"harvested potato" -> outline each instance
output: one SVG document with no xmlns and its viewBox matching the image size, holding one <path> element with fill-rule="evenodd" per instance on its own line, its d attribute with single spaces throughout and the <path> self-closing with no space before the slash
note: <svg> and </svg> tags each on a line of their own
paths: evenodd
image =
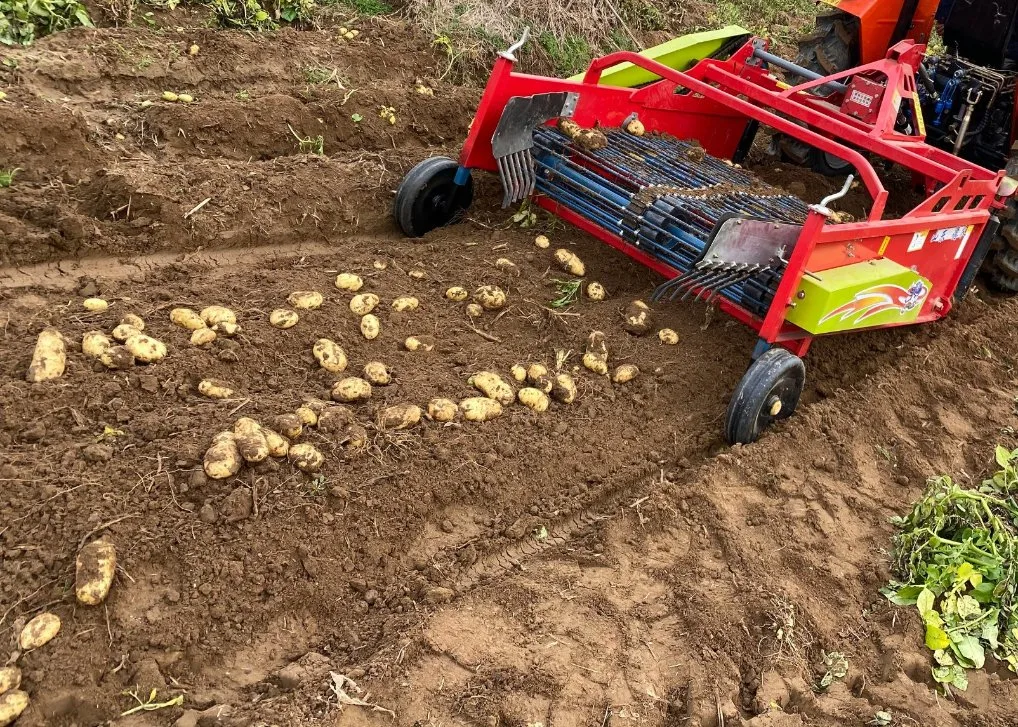
<svg viewBox="0 0 1018 727">
<path fill-rule="evenodd" d="M 306 443 L 301 443 L 290 446 L 287 456 L 294 466 L 303 472 L 308 473 L 318 472 L 324 463 L 324 456 L 317 448 L 310 444 Z"/>
<path fill-rule="evenodd" d="M 375 293 L 356 294 L 351 300 L 349 306 L 351 311 L 356 314 L 362 316 L 371 313 L 379 303 L 379 298 Z"/>
<path fill-rule="evenodd" d="M 426 276 L 426 272 L 420 269 L 413 269 L 408 272 L 409 277 L 419 280 L 423 280 Z"/>
<path fill-rule="evenodd" d="M 380 271 L 386 270 L 388 266 L 388 262 L 380 259 L 373 260 L 373 268 Z"/>
<path fill-rule="evenodd" d="M 408 428 L 419 423 L 422 413 L 420 407 L 412 404 L 400 404 L 382 409 L 377 415 L 376 422 L 379 429 L 386 430 L 400 430 Z"/>
<path fill-rule="evenodd" d="M 303 406 L 310 409 L 317 415 L 320 416 L 324 410 L 335 405 L 326 401 L 310 398 L 305 398 Z"/>
<path fill-rule="evenodd" d="M 361 425 L 354 422 L 345 427 L 341 439 L 341 443 L 349 450 L 361 450 L 367 447 L 369 440 L 369 436 L 367 430 Z"/>
<path fill-rule="evenodd" d="M 574 276 L 581 277 L 585 276 L 585 266 L 578 256 L 566 249 L 558 249 L 555 253 L 555 260 L 563 270 Z"/>
<path fill-rule="evenodd" d="M 624 126 L 625 131 L 630 134 L 636 136 L 644 136 L 645 132 L 645 127 L 642 121 L 634 116 L 634 117 L 627 122 Z"/>
<path fill-rule="evenodd" d="M 458 412 L 458 407 L 454 401 L 444 398 L 434 398 L 429 402 L 427 412 L 429 417 L 435 421 L 442 422 L 450 422 L 454 420 Z"/>
<path fill-rule="evenodd" d="M 496 286 L 485 285 L 477 289 L 474 294 L 474 299 L 484 310 L 497 310 L 503 308 L 506 303 L 506 296 L 505 292 Z"/>
<path fill-rule="evenodd" d="M 363 371 L 363 378 L 373 385 L 388 385 L 392 380 L 391 374 L 382 362 L 374 361 L 366 364 Z"/>
<path fill-rule="evenodd" d="M 20 633 L 19 640 L 19 648 L 23 651 L 28 651 L 40 648 L 57 636 L 61 627 L 61 620 L 55 613 L 45 612 L 31 619 L 24 627 Z"/>
<path fill-rule="evenodd" d="M 234 475 L 239 471 L 243 461 L 239 452 L 235 436 L 232 431 L 223 431 L 214 436 L 210 448 L 206 451 L 203 461 L 203 467 L 206 474 L 213 479 L 225 479 Z"/>
<path fill-rule="evenodd" d="M 371 385 L 366 380 L 355 377 L 349 377 L 336 382 L 331 391 L 331 395 L 334 400 L 349 403 L 363 401 L 371 398 L 372 392 Z"/>
<path fill-rule="evenodd" d="M 602 375 L 606 375 L 608 371 L 608 353 L 604 334 L 599 331 L 594 331 L 589 335 L 586 345 L 586 349 L 582 361 L 585 367 L 595 373 Z"/>
<path fill-rule="evenodd" d="M 290 444 L 287 439 L 273 430 L 269 429 L 263 427 L 261 431 L 265 438 L 270 456 L 278 458 L 286 456 L 288 452 Z"/>
<path fill-rule="evenodd" d="M 14 723 L 25 711 L 29 707 L 30 699 L 28 693 L 18 689 L 17 688 L 0 695 L 0 727 L 6 727 Z"/>
<path fill-rule="evenodd" d="M 235 440 L 239 453 L 244 460 L 251 463 L 261 462 L 269 457 L 269 448 L 265 437 L 258 422 L 250 417 L 242 417 L 235 422 L 234 429 Z"/>
<path fill-rule="evenodd" d="M 19 687 L 21 683 L 21 670 L 15 666 L 0 667 L 0 695 Z"/>
<path fill-rule="evenodd" d="M 109 350 L 111 346 L 111 342 L 107 336 L 101 332 L 92 330 L 85 333 L 82 339 L 82 350 L 85 355 L 95 358 L 99 358 L 104 353 Z"/>
<path fill-rule="evenodd" d="M 275 309 L 270 314 L 269 321 L 272 326 L 278 329 L 287 329 L 296 325 L 299 320 L 298 314 L 294 311 L 287 309 Z"/>
<path fill-rule="evenodd" d="M 483 309 L 480 304 L 474 303 L 470 303 L 465 307 L 465 311 L 470 318 L 477 318 L 483 315 Z"/>
<path fill-rule="evenodd" d="M 315 358 L 323 369 L 332 373 L 341 373 L 347 368 L 348 360 L 344 349 L 332 340 L 323 338 L 317 340 L 313 346 L 312 351 Z"/>
<path fill-rule="evenodd" d="M 213 329 L 207 328 L 202 328 L 193 331 L 190 337 L 190 344 L 197 346 L 202 346 L 207 345 L 215 341 L 217 337 L 216 333 Z"/>
<path fill-rule="evenodd" d="M 445 297 L 450 300 L 456 302 L 460 302 L 464 301 L 469 297 L 469 293 L 465 288 L 458 286 L 454 286 L 447 289 L 445 293 Z"/>
<path fill-rule="evenodd" d="M 511 367 L 510 372 L 514 380 L 519 383 L 524 382 L 527 378 L 527 369 L 519 364 L 517 364 Z"/>
<path fill-rule="evenodd" d="M 140 329 L 128 324 L 120 324 L 113 329 L 112 334 L 114 339 L 120 342 L 125 342 L 130 338 L 141 333 Z"/>
<path fill-rule="evenodd" d="M 427 352 L 433 350 L 434 344 L 429 341 L 431 340 L 422 340 L 417 337 L 411 336 L 405 340 L 404 345 L 407 350 L 412 352 L 420 350 Z"/>
<path fill-rule="evenodd" d="M 564 372 L 560 372 L 555 375 L 553 387 L 551 391 L 551 395 L 556 401 L 567 404 L 575 402 L 577 394 L 577 388 L 572 376 Z"/>
<path fill-rule="evenodd" d="M 653 323 L 652 311 L 647 304 L 640 300 L 632 302 L 625 311 L 623 327 L 628 333 L 639 336 L 646 334 L 651 330 Z"/>
<path fill-rule="evenodd" d="M 679 342 L 679 336 L 675 330 L 668 328 L 664 328 L 659 331 L 658 335 L 659 339 L 663 344 L 670 345 L 677 345 Z"/>
<path fill-rule="evenodd" d="M 170 313 L 170 319 L 173 324 L 192 331 L 198 330 L 206 327 L 206 323 L 197 312 L 189 308 L 174 308 Z"/>
<path fill-rule="evenodd" d="M 161 95 L 162 100 L 170 102 L 174 102 L 178 101 L 178 95 L 174 92 L 170 91 L 163 91 Z"/>
<path fill-rule="evenodd" d="M 66 364 L 66 348 L 64 340 L 59 331 L 54 328 L 46 328 L 39 335 L 33 354 L 32 360 L 26 375 L 27 382 L 36 383 L 56 379 L 63 375 Z"/>
<path fill-rule="evenodd" d="M 546 249 L 550 247 L 550 242 L 549 238 L 545 235 L 539 235 L 535 237 L 534 242 L 535 246 L 542 249 Z"/>
<path fill-rule="evenodd" d="M 88 298 L 83 301 L 83 308 L 89 312 L 104 312 L 109 309 L 109 304 L 106 300 L 99 298 Z"/>
<path fill-rule="evenodd" d="M 273 421 L 273 429 L 287 438 L 291 440 L 299 438 L 303 431 L 303 424 L 299 416 L 293 413 L 288 413 L 277 416 Z"/>
<path fill-rule="evenodd" d="M 135 362 L 134 354 L 125 346 L 112 346 L 99 355 L 100 362 L 108 368 L 112 370 L 125 370 L 134 366 Z"/>
<path fill-rule="evenodd" d="M 220 335 L 231 337 L 235 336 L 242 332 L 242 328 L 238 324 L 227 321 L 223 321 L 212 326 L 212 330 L 216 331 Z"/>
<path fill-rule="evenodd" d="M 191 95 L 186 93 L 178 94 L 177 100 L 183 103 L 191 103 L 194 101 L 194 97 Z"/>
<path fill-rule="evenodd" d="M 498 258 L 495 263 L 495 267 L 507 274 L 517 276 L 521 273 L 518 267 L 514 262 L 507 258 Z"/>
<path fill-rule="evenodd" d="M 113 582 L 116 566 L 116 551 L 113 544 L 104 540 L 96 540 L 82 547 L 76 556 L 75 592 L 78 602 L 87 606 L 96 606 L 102 603 L 108 594 Z"/>
<path fill-rule="evenodd" d="M 518 400 L 527 407 L 537 412 L 546 412 L 549 406 L 549 399 L 546 393 L 536 388 L 528 387 L 524 387 L 518 393 Z"/>
<path fill-rule="evenodd" d="M 335 280 L 335 288 L 349 292 L 357 292 L 363 287 L 363 280 L 359 275 L 348 273 L 340 273 Z"/>
<path fill-rule="evenodd" d="M 314 310 L 320 308 L 324 301 L 322 294 L 316 291 L 295 291 L 288 296 L 287 301 L 291 306 L 300 310 Z"/>
<path fill-rule="evenodd" d="M 218 399 L 227 399 L 234 396 L 234 391 L 222 382 L 210 379 L 206 379 L 199 382 L 197 389 L 200 394 L 209 398 Z"/>
<path fill-rule="evenodd" d="M 221 306 L 213 305 L 205 308 L 199 314 L 203 321 L 210 327 L 224 322 L 236 324 L 236 314 L 231 309 Z"/>
<path fill-rule="evenodd" d="M 134 314 L 128 313 L 123 316 L 119 322 L 122 325 L 131 326 L 135 328 L 139 331 L 143 331 L 145 328 L 145 324 L 142 318 Z"/>
<path fill-rule="evenodd" d="M 553 379 L 548 370 L 543 364 L 535 363 L 528 368 L 526 374 L 526 379 L 531 386 L 545 393 L 550 393 L 553 386 Z"/>
<path fill-rule="evenodd" d="M 636 378 L 639 373 L 639 368 L 634 364 L 622 364 L 616 368 L 612 378 L 615 383 L 627 383 Z"/>
<path fill-rule="evenodd" d="M 318 422 L 318 414 L 310 407 L 305 405 L 298 408 L 295 413 L 301 421 L 303 426 L 315 426 Z"/>
<path fill-rule="evenodd" d="M 374 340 L 380 335 L 380 323 L 378 318 L 372 314 L 367 314 L 362 317 L 360 327 L 363 336 L 368 340 Z"/>
<path fill-rule="evenodd" d="M 586 287 L 586 294 L 589 299 L 595 301 L 603 301 L 608 296 L 605 289 L 599 282 L 590 282 Z"/>
<path fill-rule="evenodd" d="M 504 405 L 511 404 L 515 399 L 515 394 L 513 388 L 499 377 L 496 373 L 486 371 L 482 371 L 475 374 L 468 379 L 468 384 L 476 388 L 488 397 L 497 401 Z"/>
<path fill-rule="evenodd" d="M 326 434 L 331 435 L 344 431 L 347 426 L 355 422 L 356 418 L 353 412 L 350 408 L 341 405 L 329 404 L 319 413 L 317 426 L 320 431 Z"/>
<path fill-rule="evenodd" d="M 165 357 L 167 352 L 166 347 L 163 343 L 151 337 L 144 334 L 136 334 L 126 341 L 125 346 L 130 352 L 134 356 L 135 360 L 144 363 L 154 363 L 160 361 Z"/>
<path fill-rule="evenodd" d="M 459 407 L 465 420 L 475 422 L 486 422 L 501 416 L 502 412 L 502 406 L 498 401 L 485 397 L 471 397 L 460 402 Z"/>
<path fill-rule="evenodd" d="M 392 307 L 395 311 L 400 312 L 415 311 L 419 306 L 419 301 L 416 297 L 410 296 L 402 296 L 395 299 L 392 303 Z"/>
</svg>

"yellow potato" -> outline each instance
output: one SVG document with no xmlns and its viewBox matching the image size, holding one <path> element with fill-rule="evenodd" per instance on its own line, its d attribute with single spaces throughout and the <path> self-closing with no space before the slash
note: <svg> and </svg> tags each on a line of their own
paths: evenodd
<svg viewBox="0 0 1018 727">
<path fill-rule="evenodd" d="M 318 414 L 310 407 L 305 405 L 298 408 L 295 413 L 301 421 L 303 426 L 315 426 L 318 422 Z"/>
<path fill-rule="evenodd" d="M 178 101 L 185 103 L 190 103 L 194 101 L 194 97 L 192 95 L 184 93 L 178 94 Z"/>
<path fill-rule="evenodd" d="M 169 91 L 163 91 L 161 95 L 162 100 L 170 102 L 176 102 L 179 97 L 175 92 Z"/>
<path fill-rule="evenodd" d="M 135 362 L 134 354 L 125 346 L 113 346 L 99 354 L 99 361 L 108 368 L 114 370 L 125 370 L 134 366 Z"/>
<path fill-rule="evenodd" d="M 216 333 L 213 329 L 207 328 L 201 328 L 192 332 L 190 339 L 190 344 L 197 346 L 202 346 L 207 345 L 215 341 L 217 337 Z"/>
<path fill-rule="evenodd" d="M 514 262 L 507 258 L 498 258 L 495 263 L 495 267 L 507 274 L 519 276 L 520 272 L 518 267 Z"/>
<path fill-rule="evenodd" d="M 307 473 L 313 473 L 318 471 L 324 463 L 324 456 L 317 448 L 310 444 L 306 443 L 292 445 L 289 449 L 288 454 L 288 459 L 301 471 Z"/>
<path fill-rule="evenodd" d="M 496 286 L 485 285 L 477 289 L 474 294 L 474 299 L 484 310 L 497 310 L 503 308 L 506 304 L 506 296 L 505 292 Z"/>
<path fill-rule="evenodd" d="M 577 388 L 571 375 L 564 372 L 560 372 L 555 375 L 553 387 L 551 391 L 551 396 L 561 403 L 569 404 L 575 401 L 577 394 Z"/>
<path fill-rule="evenodd" d="M 170 311 L 170 319 L 173 324 L 192 331 L 198 330 L 206 327 L 205 322 L 198 313 L 189 308 L 176 308 Z"/>
<path fill-rule="evenodd" d="M 363 281 L 361 277 L 357 275 L 349 273 L 340 273 L 335 280 L 335 287 L 341 290 L 352 292 L 357 292 L 363 287 Z"/>
<path fill-rule="evenodd" d="M 311 409 L 316 415 L 320 416 L 325 409 L 335 406 L 327 401 L 317 399 L 307 398 L 302 406 Z"/>
<path fill-rule="evenodd" d="M 434 344 L 416 337 L 412 336 L 405 340 L 404 345 L 407 350 L 412 352 L 420 350 L 427 351 L 433 350 Z"/>
<path fill-rule="evenodd" d="M 409 271 L 408 275 L 413 278 L 419 280 L 426 278 L 426 272 L 422 270 L 418 269 L 413 270 Z"/>
<path fill-rule="evenodd" d="M 624 321 L 623 326 L 626 331 L 634 335 L 643 335 L 650 331 L 653 324 L 651 309 L 642 301 L 638 300 L 631 303 L 627 308 L 624 315 Z"/>
<path fill-rule="evenodd" d="M 534 241 L 535 246 L 542 249 L 547 249 L 550 245 L 550 241 L 548 237 L 544 235 L 538 235 Z"/>
<path fill-rule="evenodd" d="M 144 363 L 152 363 L 160 361 L 165 357 L 167 352 L 165 345 L 161 342 L 144 334 L 136 334 L 126 341 L 125 346 L 130 352 L 134 356 L 135 360 Z"/>
<path fill-rule="evenodd" d="M 524 382 L 527 378 L 527 369 L 519 364 L 512 366 L 510 372 L 514 380 L 519 383 Z"/>
<path fill-rule="evenodd" d="M 265 438 L 270 457 L 283 457 L 287 455 L 290 444 L 286 438 L 274 431 L 263 427 L 262 432 Z"/>
<path fill-rule="evenodd" d="M 478 318 L 483 314 L 483 310 L 482 306 L 476 303 L 469 303 L 465 308 L 467 315 L 471 318 Z"/>
<path fill-rule="evenodd" d="M 15 666 L 0 667 L 0 695 L 12 690 L 17 689 L 21 683 L 21 670 Z"/>
<path fill-rule="evenodd" d="M 486 422 L 501 416 L 502 412 L 502 406 L 498 401 L 485 397 L 471 397 L 460 402 L 459 407 L 463 414 L 464 419 L 468 421 L 479 422 Z"/>
<path fill-rule="evenodd" d="M 624 125 L 625 131 L 634 136 L 644 136 L 645 132 L 645 126 L 638 118 L 634 118 Z"/>
<path fill-rule="evenodd" d="M 348 450 L 361 450 L 367 447 L 369 440 L 368 432 L 362 425 L 355 423 L 351 423 L 345 427 L 341 440 L 341 444 Z"/>
<path fill-rule="evenodd" d="M 265 437 L 261 430 L 260 424 L 254 419 L 247 417 L 242 417 L 235 422 L 234 429 L 235 440 L 239 453 L 245 461 L 253 463 L 264 461 L 269 455 L 269 448 Z"/>
<path fill-rule="evenodd" d="M 515 399 L 515 393 L 511 386 L 502 380 L 497 374 L 486 371 L 482 371 L 475 374 L 468 379 L 468 384 L 475 387 L 489 398 L 493 399 L 504 405 L 511 404 Z"/>
<path fill-rule="evenodd" d="M 109 304 L 106 300 L 99 298 L 88 298 L 83 301 L 83 308 L 89 312 L 104 312 L 109 309 Z"/>
<path fill-rule="evenodd" d="M 208 327 L 225 322 L 236 324 L 236 314 L 230 309 L 222 306 L 214 305 L 204 308 L 199 314 Z"/>
<path fill-rule="evenodd" d="M 206 474 L 213 479 L 225 479 L 238 473 L 243 461 L 238 450 L 235 434 L 229 430 L 216 434 L 210 447 L 206 452 L 203 461 L 203 467 Z"/>
<path fill-rule="evenodd" d="M 419 306 L 419 301 L 416 297 L 410 296 L 402 296 L 393 300 L 392 307 L 395 311 L 400 312 L 415 311 Z"/>
<path fill-rule="evenodd" d="M 545 393 L 550 393 L 553 385 L 553 380 L 549 373 L 547 367 L 540 363 L 530 364 L 527 370 L 526 378 L 533 388 L 536 388 Z"/>
<path fill-rule="evenodd" d="M 456 302 L 460 302 L 464 301 L 469 297 L 469 293 L 465 288 L 458 286 L 454 286 L 447 289 L 445 293 L 445 297 L 450 300 Z"/>
<path fill-rule="evenodd" d="M 235 336 L 242 332 L 242 328 L 238 324 L 227 321 L 223 321 L 213 325 L 212 328 L 217 334 L 229 337 Z"/>
<path fill-rule="evenodd" d="M 360 327 L 363 336 L 368 340 L 374 340 L 380 335 L 380 323 L 378 318 L 372 314 L 367 314 L 362 317 Z"/>
<path fill-rule="evenodd" d="M 19 647 L 21 651 L 28 651 L 40 648 L 57 636 L 61 627 L 61 619 L 55 614 L 46 612 L 36 616 L 27 623 L 22 630 L 19 637 Z"/>
<path fill-rule="evenodd" d="M 275 309 L 270 314 L 269 321 L 272 326 L 278 329 L 287 329 L 296 325 L 299 321 L 299 317 L 297 313 L 288 309 Z"/>
<path fill-rule="evenodd" d="M 517 392 L 520 403 L 537 412 L 546 412 L 549 406 L 549 399 L 546 393 L 536 388 L 526 387 Z"/>
<path fill-rule="evenodd" d="M 130 338 L 141 333 L 140 329 L 128 324 L 120 324 L 113 329 L 112 334 L 114 339 L 120 342 L 125 342 Z"/>
<path fill-rule="evenodd" d="M 386 270 L 388 266 L 388 262 L 384 260 L 377 259 L 373 261 L 373 268 L 380 271 Z"/>
<path fill-rule="evenodd" d="M 586 350 L 582 361 L 584 366 L 595 373 L 602 375 L 606 375 L 608 371 L 608 353 L 604 334 L 599 331 L 593 331 L 588 338 L 586 346 Z"/>
<path fill-rule="evenodd" d="M 33 354 L 32 360 L 26 375 L 27 382 L 36 383 L 56 379 L 63 375 L 66 364 L 66 348 L 64 340 L 60 332 L 53 328 L 46 328 L 39 335 Z"/>
<path fill-rule="evenodd" d="M 627 383 L 636 378 L 639 373 L 639 368 L 634 364 L 623 364 L 617 367 L 613 375 L 613 381 L 616 383 Z"/>
<path fill-rule="evenodd" d="M 82 350 L 85 355 L 95 358 L 99 358 L 104 353 L 109 350 L 111 346 L 111 342 L 107 336 L 101 332 L 92 330 L 85 333 L 82 339 Z"/>
<path fill-rule="evenodd" d="M 585 274 L 585 266 L 578 256 L 566 249 L 558 249 L 555 253 L 555 260 L 563 270 L 577 277 L 583 277 Z"/>
<path fill-rule="evenodd" d="M 428 405 L 428 416 L 432 419 L 439 422 L 450 422 L 454 420 L 458 412 L 458 408 L 455 402 L 451 400 L 443 398 L 433 398 Z"/>
<path fill-rule="evenodd" d="M 596 301 L 603 301 L 608 296 L 605 289 L 599 282 L 590 282 L 586 288 L 587 297 L 591 300 Z"/>
<path fill-rule="evenodd" d="M 25 711 L 29 705 L 30 701 L 28 693 L 19 689 L 15 689 L 0 695 L 0 727 L 6 727 L 13 724 Z"/>
<path fill-rule="evenodd" d="M 324 301 L 322 294 L 316 291 L 295 291 L 288 296 L 287 301 L 291 306 L 300 310 L 314 310 L 320 308 Z"/>
<path fill-rule="evenodd" d="M 363 379 L 354 377 L 349 377 L 336 382 L 331 391 L 331 395 L 334 400 L 348 403 L 363 401 L 371 398 L 372 392 L 371 385 Z"/>
<path fill-rule="evenodd" d="M 339 373 L 345 370 L 348 364 L 348 360 L 345 351 L 337 344 L 333 340 L 323 338 L 316 341 L 313 347 L 312 352 L 315 358 L 323 369 L 332 373 Z"/>
<path fill-rule="evenodd" d="M 134 314 L 128 313 L 123 316 L 120 321 L 120 325 L 131 326 L 142 332 L 145 328 L 145 324 L 142 318 Z"/>
<path fill-rule="evenodd" d="M 197 389 L 200 394 L 209 398 L 218 399 L 227 399 L 232 397 L 235 392 L 226 385 L 215 380 L 206 379 L 199 382 Z"/>
<path fill-rule="evenodd" d="M 303 424 L 299 416 L 294 413 L 288 413 L 277 416 L 273 423 L 273 429 L 281 434 L 285 437 L 291 440 L 299 438 L 303 431 Z"/>
<path fill-rule="evenodd" d="M 330 435 L 344 431 L 347 426 L 354 423 L 356 419 L 352 410 L 346 406 L 329 404 L 319 413 L 317 426 L 319 430 Z"/>
<path fill-rule="evenodd" d="M 362 316 L 371 313 L 379 303 L 379 298 L 375 293 L 356 294 L 351 300 L 349 306 L 351 311 L 356 314 Z"/>
<path fill-rule="evenodd" d="M 658 335 L 659 339 L 663 344 L 670 345 L 675 345 L 679 343 L 679 336 L 673 329 L 665 328 L 659 331 Z"/>
<path fill-rule="evenodd" d="M 96 606 L 102 603 L 108 594 L 113 582 L 116 566 L 116 551 L 113 544 L 104 540 L 96 540 L 82 547 L 76 556 L 75 592 L 78 602 L 87 606 Z"/>
<path fill-rule="evenodd" d="M 419 423 L 422 413 L 420 407 L 412 404 L 403 404 L 384 408 L 378 413 L 376 422 L 380 430 L 402 430 L 413 426 Z"/>
<path fill-rule="evenodd" d="M 363 371 L 363 378 L 373 385 L 388 385 L 392 380 L 391 375 L 384 364 L 381 362 L 374 361 L 366 364 Z"/>
</svg>

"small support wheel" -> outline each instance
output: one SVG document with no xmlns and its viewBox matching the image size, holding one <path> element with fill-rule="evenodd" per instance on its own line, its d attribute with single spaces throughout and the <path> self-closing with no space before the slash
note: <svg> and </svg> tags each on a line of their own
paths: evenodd
<svg viewBox="0 0 1018 727">
<path fill-rule="evenodd" d="M 753 363 L 741 380 L 730 401 L 726 416 L 725 435 L 729 444 L 748 444 L 756 441 L 764 429 L 775 421 L 791 416 L 796 409 L 805 384 L 805 367 L 801 359 L 783 348 L 776 347 L 768 350 Z"/>
<path fill-rule="evenodd" d="M 465 183 L 457 184 L 456 178 L 459 165 L 453 160 L 446 157 L 434 157 L 422 161 L 410 170 L 399 185 L 393 208 L 394 217 L 401 230 L 409 237 L 420 237 L 432 230 L 455 222 L 470 205 L 473 198 L 472 178 L 466 173 Z"/>
</svg>

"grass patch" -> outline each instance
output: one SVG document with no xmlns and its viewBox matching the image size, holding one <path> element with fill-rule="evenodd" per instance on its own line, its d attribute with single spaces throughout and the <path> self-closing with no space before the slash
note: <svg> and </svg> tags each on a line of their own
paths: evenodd
<svg viewBox="0 0 1018 727">
<path fill-rule="evenodd" d="M 12 184 L 15 176 L 20 170 L 18 167 L 10 170 L 0 170 L 0 188 L 9 188 Z"/>
<path fill-rule="evenodd" d="M 571 34 L 567 34 L 560 39 L 549 31 L 544 31 L 538 37 L 538 41 L 547 54 L 556 72 L 563 75 L 572 75 L 582 70 L 588 66 L 593 56 L 593 51 L 587 40 L 580 36 Z"/>
<path fill-rule="evenodd" d="M 342 5 L 350 8 L 358 13 L 358 15 L 368 17 L 389 14 L 393 12 L 393 7 L 383 0 L 333 0 L 333 2 L 324 2 L 323 5 Z"/>
<path fill-rule="evenodd" d="M 813 28 L 813 19 L 818 11 L 817 4 L 812 0 L 722 0 L 715 4 L 708 21 L 713 28 L 732 24 L 741 26 L 756 34 L 770 38 L 780 46 L 794 45 L 798 38 Z"/>
<path fill-rule="evenodd" d="M 55 32 L 78 26 L 94 27 L 86 7 L 76 0 L 0 0 L 0 45 L 29 45 L 36 39 Z"/>
</svg>

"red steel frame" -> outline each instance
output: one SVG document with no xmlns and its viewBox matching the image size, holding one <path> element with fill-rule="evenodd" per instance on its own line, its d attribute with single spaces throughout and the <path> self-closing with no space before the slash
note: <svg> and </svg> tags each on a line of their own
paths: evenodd
<svg viewBox="0 0 1018 727">
<path fill-rule="evenodd" d="M 768 344 L 778 343 L 800 356 L 807 352 L 813 335 L 784 320 L 803 274 L 883 257 L 915 270 L 933 283 L 917 322 L 935 321 L 950 312 L 952 295 L 993 209 L 1004 205 L 997 192 L 1003 173 L 986 170 L 924 143 L 923 135 L 909 136 L 894 130 L 904 102 L 921 118 L 915 93 L 915 71 L 925 48 L 906 40 L 892 48 L 885 59 L 828 78 L 791 87 L 777 80 L 754 56 L 753 39 L 727 60 L 705 59 L 684 73 L 632 52 L 618 52 L 593 61 L 581 82 L 515 73 L 512 61 L 502 56 L 495 65 L 459 159 L 463 168 L 497 171 L 490 143 L 505 105 L 513 97 L 565 91 L 580 95 L 572 118 L 584 126 L 617 127 L 635 111 L 649 132 L 662 132 L 684 139 L 696 139 L 710 155 L 731 159 L 750 121 L 755 121 L 853 164 L 873 201 L 867 221 L 832 225 L 824 209 L 811 208 L 769 310 L 762 319 L 726 298 L 718 298 L 721 309 L 759 332 Z M 933 195 L 899 220 L 883 220 L 888 193 L 864 151 L 910 169 Z M 875 122 L 871 125 L 840 112 L 841 93 L 823 97 L 805 91 L 824 87 L 829 82 L 860 74 L 887 84 Z M 536 194 L 534 202 L 670 279 L 682 273 L 553 200 Z M 637 90 L 598 85 L 602 71 L 627 61 L 660 75 L 660 80 Z M 915 234 L 963 227 L 967 232 L 961 240 L 913 245 Z"/>
</svg>

